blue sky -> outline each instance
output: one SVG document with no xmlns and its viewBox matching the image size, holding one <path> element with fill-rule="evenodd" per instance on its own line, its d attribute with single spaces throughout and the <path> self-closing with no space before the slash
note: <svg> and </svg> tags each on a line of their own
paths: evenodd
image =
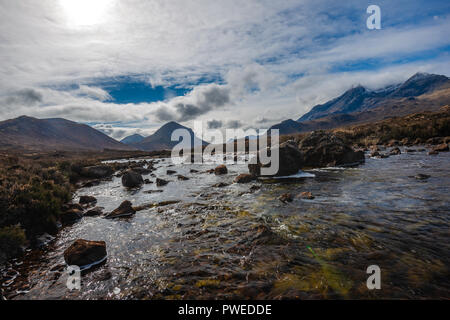
<svg viewBox="0 0 450 320">
<path fill-rule="evenodd" d="M 308 1 L 250 1 L 162 0 L 95 0 L 0 1 L 0 121 L 24 114 L 39 117 L 61 117 L 89 124 L 118 139 L 133 133 L 150 134 L 165 122 L 172 119 L 190 127 L 196 121 L 238 125 L 243 127 L 266 128 L 282 119 L 297 118 L 314 106 L 338 95 L 358 83 L 372 89 L 403 81 L 418 71 L 450 75 L 450 49 L 450 1 L 366 1 L 352 0 L 339 2 L 322 0 Z M 381 9 L 381 30 L 366 29 L 367 6 L 376 3 Z"/>
</svg>

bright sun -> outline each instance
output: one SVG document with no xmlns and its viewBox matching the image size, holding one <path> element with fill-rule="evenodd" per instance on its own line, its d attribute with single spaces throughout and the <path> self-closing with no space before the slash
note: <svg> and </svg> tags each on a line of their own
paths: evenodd
<svg viewBox="0 0 450 320">
<path fill-rule="evenodd" d="M 87 26 L 99 24 L 105 20 L 108 7 L 112 4 L 113 0 L 59 0 L 61 5 L 63 8 L 67 18 L 69 24 L 73 26 Z"/>
</svg>

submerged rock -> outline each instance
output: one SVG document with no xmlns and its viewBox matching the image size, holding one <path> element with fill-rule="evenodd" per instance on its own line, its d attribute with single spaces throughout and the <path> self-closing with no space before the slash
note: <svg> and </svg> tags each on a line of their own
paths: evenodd
<svg viewBox="0 0 450 320">
<path fill-rule="evenodd" d="M 104 241 L 90 241 L 81 239 L 77 239 L 71 246 L 64 251 L 64 259 L 68 265 L 76 265 L 83 269 L 100 263 L 104 261 L 107 257 L 106 244 Z"/>
<path fill-rule="evenodd" d="M 228 170 L 226 166 L 224 165 L 220 165 L 218 166 L 214 169 L 214 173 L 217 175 L 223 175 L 228 173 Z"/>
<path fill-rule="evenodd" d="M 99 216 L 103 214 L 103 209 L 105 208 L 101 207 L 93 207 L 95 208 L 91 209 L 84 213 L 84 216 Z"/>
<path fill-rule="evenodd" d="M 284 203 L 288 202 L 292 202 L 293 200 L 292 195 L 289 193 L 284 193 L 286 194 L 282 194 L 279 198 L 280 201 Z"/>
<path fill-rule="evenodd" d="M 156 184 L 158 187 L 167 185 L 170 182 L 168 181 L 163 179 L 157 178 L 156 180 Z"/>
<path fill-rule="evenodd" d="M 433 151 L 440 152 L 445 152 L 449 151 L 449 147 L 448 144 L 444 143 L 445 144 L 441 144 L 437 146 L 433 149 Z"/>
<path fill-rule="evenodd" d="M 255 176 L 254 176 L 250 174 L 245 174 L 245 173 L 237 176 L 234 180 L 235 183 L 248 183 L 254 180 L 255 180 Z"/>
<path fill-rule="evenodd" d="M 392 149 L 389 154 L 392 155 L 397 155 L 401 154 L 401 152 L 400 148 L 396 147 Z"/>
<path fill-rule="evenodd" d="M 140 187 L 144 182 L 142 175 L 132 170 L 128 170 L 130 171 L 125 172 L 122 177 L 122 185 L 128 188 L 133 188 Z"/>
<path fill-rule="evenodd" d="M 122 202 L 121 205 L 110 213 L 105 216 L 106 218 L 110 219 L 114 218 L 125 217 L 129 216 L 134 215 L 136 211 L 133 209 L 132 204 L 130 201 L 126 200 Z"/>
<path fill-rule="evenodd" d="M 219 182 L 219 183 L 212 185 L 212 187 L 220 188 L 225 187 L 230 185 L 228 184 L 223 182 Z"/>
<path fill-rule="evenodd" d="M 142 192 L 148 194 L 158 193 L 162 193 L 164 191 L 162 190 L 158 189 L 160 190 L 147 190 Z"/>
<path fill-rule="evenodd" d="M 312 194 L 311 192 L 302 192 L 300 195 L 301 198 L 308 199 L 313 199 L 315 198 Z"/>
</svg>

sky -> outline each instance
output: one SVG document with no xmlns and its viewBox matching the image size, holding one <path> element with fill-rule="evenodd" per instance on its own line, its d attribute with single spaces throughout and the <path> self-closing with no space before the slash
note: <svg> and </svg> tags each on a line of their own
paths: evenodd
<svg viewBox="0 0 450 320">
<path fill-rule="evenodd" d="M 63 118 L 88 124 L 117 139 L 136 133 L 147 136 L 169 120 L 192 127 L 195 120 L 212 129 L 237 128 L 267 128 L 284 119 L 297 119 L 313 107 L 339 95 L 353 86 L 362 85 L 369 89 L 376 89 L 404 81 L 418 71 L 450 75 L 450 1 L 416 0 L 351 0 L 341 1 L 307 0 L 287 1 L 261 0 L 160 0 L 0 0 L 0 121 L 25 115 L 41 118 Z M 368 5 L 379 5 L 381 12 L 381 29 L 369 30 L 366 25 Z"/>
</svg>

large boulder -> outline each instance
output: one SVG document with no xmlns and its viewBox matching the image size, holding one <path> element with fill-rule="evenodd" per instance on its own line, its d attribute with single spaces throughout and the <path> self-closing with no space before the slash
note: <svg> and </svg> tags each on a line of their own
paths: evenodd
<svg viewBox="0 0 450 320">
<path fill-rule="evenodd" d="M 294 141 L 287 141 L 279 145 L 279 147 L 272 148 L 269 152 L 279 152 L 279 167 L 278 172 L 273 176 L 286 176 L 296 174 L 301 168 L 309 168 L 335 166 L 356 165 L 365 161 L 365 156 L 363 151 L 355 151 L 334 134 L 323 131 L 316 131 L 311 133 L 301 140 L 297 146 Z M 254 176 L 260 176 L 263 165 L 260 164 L 258 158 L 258 164 L 248 164 L 250 174 Z"/>
<path fill-rule="evenodd" d="M 103 241 L 91 241 L 80 239 L 78 239 L 68 248 L 64 252 L 64 259 L 68 265 L 76 265 L 82 268 L 84 267 L 91 266 L 98 264 L 102 262 L 106 259 L 107 254 L 106 247 L 106 243 Z"/>
<path fill-rule="evenodd" d="M 277 147 L 273 148 L 269 151 L 269 155 L 273 152 L 279 152 L 279 167 L 278 171 L 274 176 L 287 176 L 295 174 L 301 169 L 301 165 L 303 157 L 302 154 L 295 144 L 291 141 L 288 141 L 281 144 Z M 248 164 L 249 171 L 252 176 L 261 176 L 261 167 L 267 166 L 271 165 L 263 165 L 259 163 L 259 153 L 258 156 L 258 164 Z"/>
<path fill-rule="evenodd" d="M 323 131 L 314 131 L 300 141 L 298 146 L 303 156 L 301 167 L 319 167 L 336 166 L 353 165 L 365 162 L 364 151 L 355 151 L 334 134 Z"/>
<path fill-rule="evenodd" d="M 228 173 L 227 167 L 224 165 L 221 165 L 217 166 L 214 170 L 215 175 L 223 175 Z"/>
<path fill-rule="evenodd" d="M 132 170 L 128 170 L 130 171 L 125 172 L 122 177 L 122 185 L 128 188 L 133 188 L 140 187 L 144 182 L 142 175 Z"/>
<path fill-rule="evenodd" d="M 114 173 L 114 169 L 107 165 L 99 165 L 95 166 L 91 166 L 82 168 L 81 173 L 82 176 L 84 177 L 97 179 L 106 178 L 110 176 Z"/>
<path fill-rule="evenodd" d="M 132 207 L 132 203 L 130 201 L 126 200 L 122 202 L 121 205 L 110 213 L 105 216 L 106 218 L 110 219 L 122 217 L 127 217 L 135 214 L 136 210 Z"/>
</svg>

